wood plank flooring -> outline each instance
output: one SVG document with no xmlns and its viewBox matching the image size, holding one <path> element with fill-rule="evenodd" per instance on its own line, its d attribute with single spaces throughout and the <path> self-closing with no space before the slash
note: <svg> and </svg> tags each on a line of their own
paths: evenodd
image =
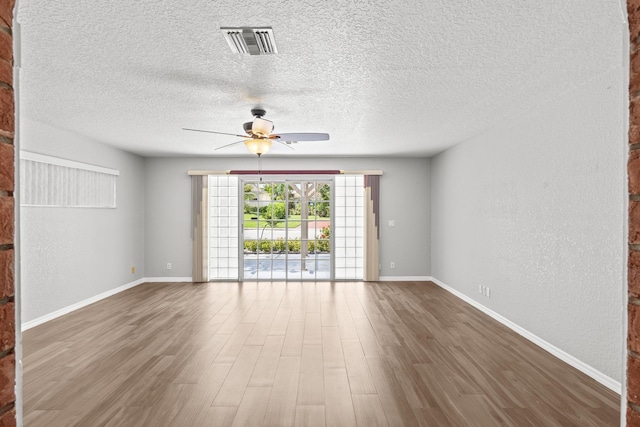
<svg viewBox="0 0 640 427">
<path fill-rule="evenodd" d="M 23 336 L 24 426 L 36 426 L 509 426 L 617 426 L 621 415 L 619 396 L 430 282 L 329 283 L 244 283 L 147 283 L 26 331 Z"/>
</svg>

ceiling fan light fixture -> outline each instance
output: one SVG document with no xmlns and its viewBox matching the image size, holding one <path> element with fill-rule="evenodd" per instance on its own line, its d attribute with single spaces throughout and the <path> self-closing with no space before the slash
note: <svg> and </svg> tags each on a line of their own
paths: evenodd
<svg viewBox="0 0 640 427">
<path fill-rule="evenodd" d="M 274 127 L 273 122 L 258 117 L 254 119 L 251 130 L 254 135 L 260 135 L 258 136 L 268 137 L 272 132 Z"/>
<path fill-rule="evenodd" d="M 229 46 L 234 53 L 239 53 L 244 54 L 255 55 L 276 54 L 277 50 L 272 28 L 270 27 L 220 27 L 221 30 Z"/>
<path fill-rule="evenodd" d="M 245 145 L 250 152 L 259 156 L 268 152 L 272 145 L 272 141 L 268 139 L 257 139 L 248 139 L 244 141 Z"/>
</svg>

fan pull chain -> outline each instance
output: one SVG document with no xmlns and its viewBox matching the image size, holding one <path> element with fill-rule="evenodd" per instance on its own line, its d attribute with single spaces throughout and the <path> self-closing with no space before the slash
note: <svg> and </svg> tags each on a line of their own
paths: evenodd
<svg viewBox="0 0 640 427">
<path fill-rule="evenodd" d="M 262 182 L 261 169 L 262 171 L 261 162 L 261 154 L 258 154 L 259 163 L 258 165 L 258 169 L 259 181 Z"/>
</svg>

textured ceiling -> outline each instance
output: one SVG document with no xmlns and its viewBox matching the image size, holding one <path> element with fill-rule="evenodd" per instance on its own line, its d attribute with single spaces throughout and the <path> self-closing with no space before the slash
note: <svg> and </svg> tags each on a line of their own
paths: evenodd
<svg viewBox="0 0 640 427">
<path fill-rule="evenodd" d="M 331 141 L 298 143 L 294 152 L 276 144 L 269 155 L 415 155 L 428 156 L 481 133 L 519 111 L 621 65 L 621 52 L 624 17 L 619 0 L 537 0 L 517 2 L 509 0 L 294 1 L 198 0 L 179 2 L 164 0 L 89 0 L 80 2 L 20 0 L 17 18 L 21 28 L 20 111 L 24 117 L 83 134 L 110 145 L 147 156 L 200 155 L 247 155 L 243 144 L 213 152 L 214 148 L 234 141 L 234 137 L 182 132 L 184 126 L 241 134 L 243 122 L 252 120 L 249 110 L 256 105 L 264 107 L 277 132 L 329 132 Z M 279 55 L 249 56 L 232 54 L 220 31 L 221 26 L 273 26 Z"/>
</svg>

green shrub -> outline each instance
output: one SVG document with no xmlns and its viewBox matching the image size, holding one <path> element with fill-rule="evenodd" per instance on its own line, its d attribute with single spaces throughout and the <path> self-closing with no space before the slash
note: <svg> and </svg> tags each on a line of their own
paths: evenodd
<svg viewBox="0 0 640 427">
<path fill-rule="evenodd" d="M 244 243 L 244 247 L 245 251 L 252 253 L 255 253 L 257 250 L 257 241 L 255 240 L 245 240 Z"/>
<path fill-rule="evenodd" d="M 301 249 L 301 242 L 298 238 L 290 240 L 289 241 L 288 247 L 284 238 L 279 238 L 275 240 L 244 240 L 244 247 L 246 253 L 257 253 L 258 251 L 262 253 L 279 252 L 289 251 L 289 253 L 300 253 Z M 308 253 L 326 253 L 330 251 L 330 244 L 329 240 L 312 240 L 308 242 Z"/>
<path fill-rule="evenodd" d="M 319 236 L 316 236 L 316 238 L 323 239 L 329 239 L 331 234 L 330 231 L 330 226 L 326 226 L 321 228 L 321 232 Z"/>
<path fill-rule="evenodd" d="M 297 239 L 289 240 L 289 244 L 288 251 L 292 253 L 299 253 L 301 248 L 300 245 L 300 240 L 296 238 Z"/>
<path fill-rule="evenodd" d="M 289 204 L 289 215 L 300 215 L 301 213 L 301 208 L 299 203 L 295 203 L 291 202 Z"/>
<path fill-rule="evenodd" d="M 261 240 L 259 243 L 259 248 L 261 252 L 266 253 L 270 253 L 272 248 L 273 242 L 274 241 L 268 240 Z"/>
<path fill-rule="evenodd" d="M 321 217 L 328 218 L 330 215 L 330 208 L 328 203 L 316 203 L 315 206 L 315 213 L 316 215 Z"/>
<path fill-rule="evenodd" d="M 275 240 L 273 246 L 275 252 L 284 252 L 286 249 L 286 242 L 284 238 L 279 238 Z"/>
<path fill-rule="evenodd" d="M 320 187 L 319 191 L 322 200 L 326 200 L 326 201 L 330 200 L 330 186 L 329 184 L 325 184 Z"/>
<path fill-rule="evenodd" d="M 327 240 L 317 240 L 314 242 L 314 246 L 315 252 L 325 252 L 325 253 L 330 251 L 330 242 Z"/>
<path fill-rule="evenodd" d="M 277 203 L 272 203 L 266 206 L 265 205 L 264 213 L 262 213 L 262 217 L 268 220 L 273 219 L 275 220 L 280 219 L 284 219 L 286 216 L 286 207 L 285 203 L 279 202 L 275 202 Z"/>
</svg>

